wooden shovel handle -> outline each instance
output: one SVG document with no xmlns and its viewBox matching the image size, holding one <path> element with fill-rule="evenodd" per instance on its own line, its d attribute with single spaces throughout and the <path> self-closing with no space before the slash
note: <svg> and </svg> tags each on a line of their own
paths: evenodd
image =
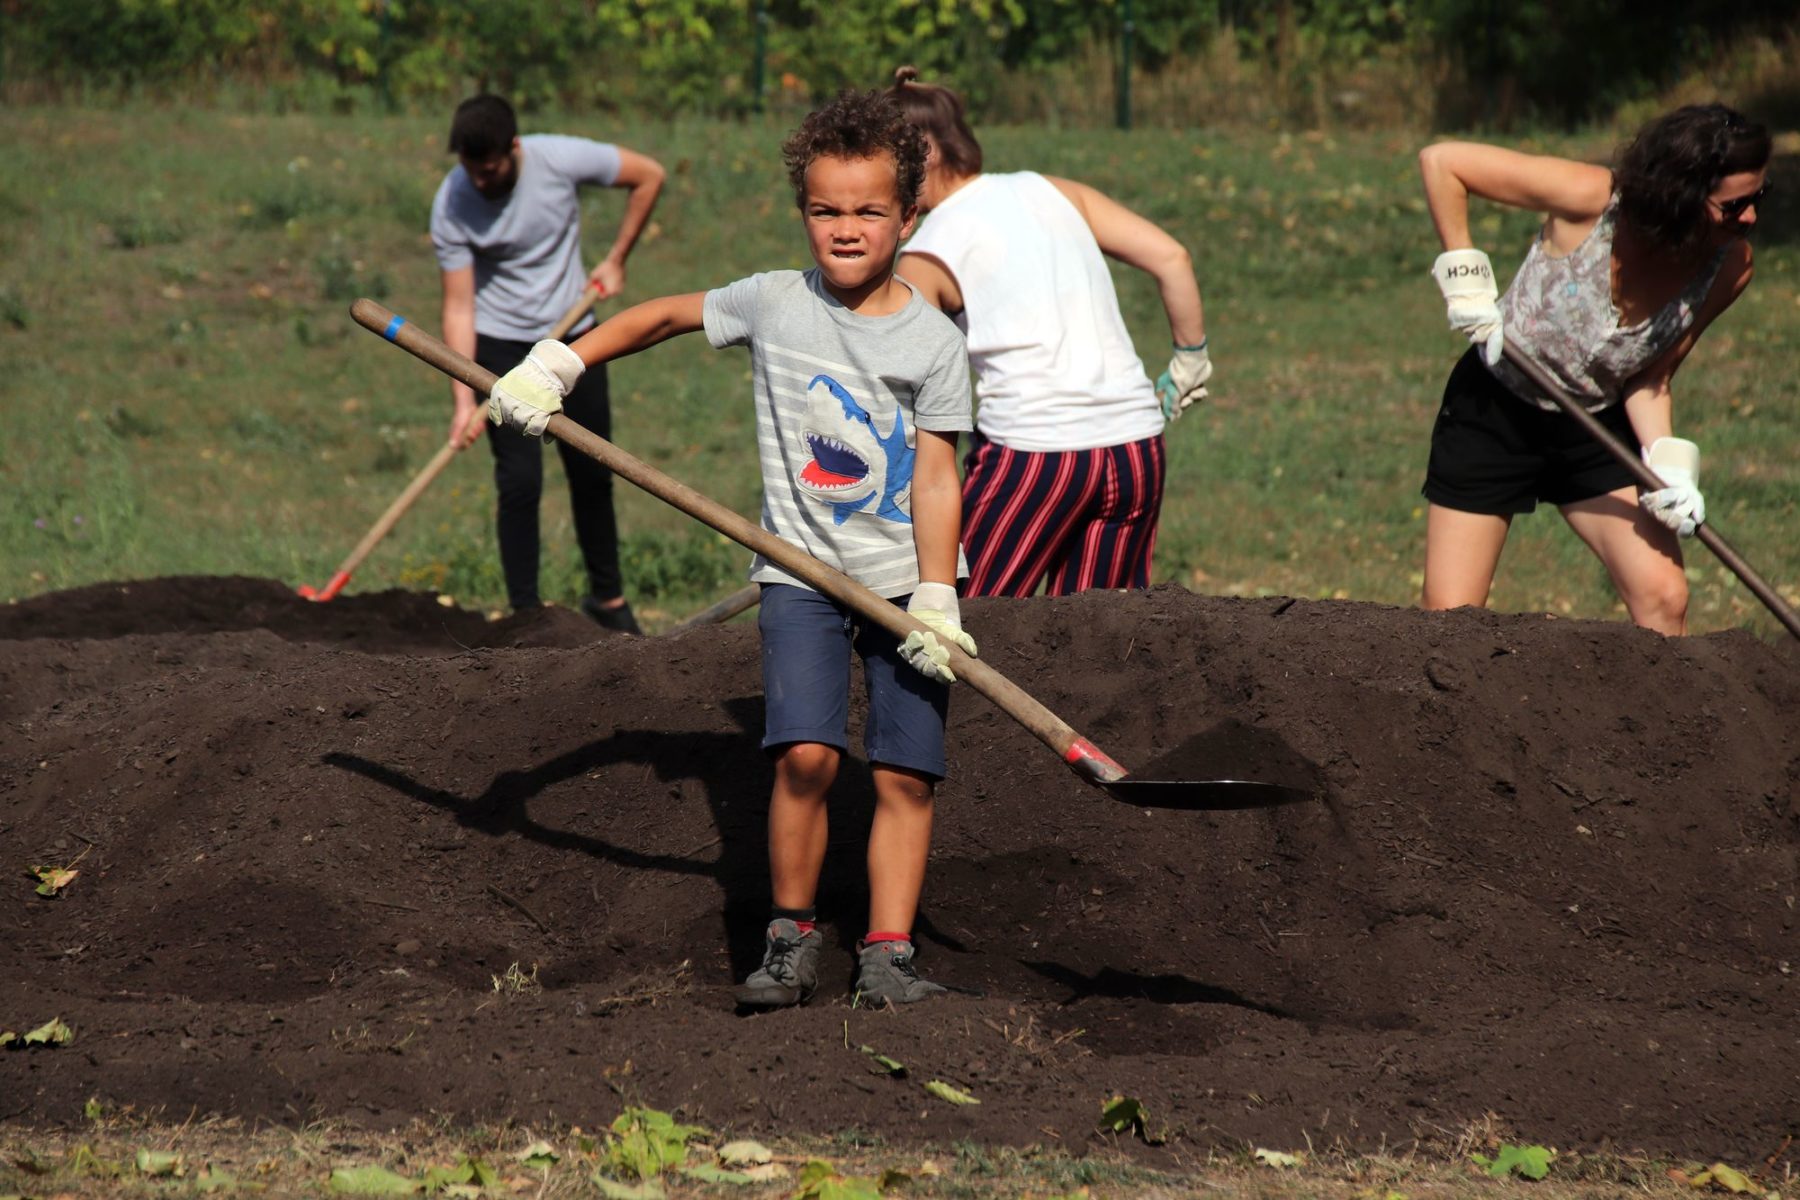
<svg viewBox="0 0 1800 1200">
<path fill-rule="evenodd" d="M 724 622 L 758 604 L 760 599 L 760 586 L 754 583 L 746 586 L 670 628 L 667 633 L 675 633 L 696 627 Z"/>
<path fill-rule="evenodd" d="M 383 513 L 340 566 L 339 570 L 346 574 L 354 571 L 375 547 L 392 529 L 439 473 L 450 463 L 457 453 L 456 445 L 445 443 L 434 455 Z"/>
<path fill-rule="evenodd" d="M 1561 387 L 1545 369 L 1509 340 L 1502 346 L 1505 357 L 1604 447 L 1613 457 L 1630 471 L 1639 486 L 1649 490 L 1658 490 L 1666 486 L 1649 466 Z M 1800 640 L 1800 616 L 1756 570 L 1706 521 L 1696 528 L 1694 535 L 1730 569 L 1793 636 Z"/>
<path fill-rule="evenodd" d="M 577 301 L 568 308 L 553 327 L 547 336 L 551 340 L 561 341 L 601 297 L 597 294 L 598 290 L 591 282 L 586 285 Z"/>
<path fill-rule="evenodd" d="M 914 631 L 928 632 L 927 627 L 866 587 L 727 508 L 638 459 L 559 413 L 550 417 L 546 431 L 593 458 L 615 474 L 755 552 L 814 589 L 838 601 L 902 639 Z M 1089 782 L 1110 783 L 1127 775 L 1123 768 L 1087 739 L 989 665 L 949 645 L 950 665 L 956 676 L 1034 734 Z M 350 308 L 354 320 L 485 396 L 498 377 L 372 300 L 359 299 Z"/>
</svg>

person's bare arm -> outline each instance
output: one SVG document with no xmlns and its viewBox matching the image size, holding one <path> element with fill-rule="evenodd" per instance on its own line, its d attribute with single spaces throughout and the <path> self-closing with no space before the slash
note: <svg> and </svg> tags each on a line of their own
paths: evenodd
<svg viewBox="0 0 1800 1200">
<path fill-rule="evenodd" d="M 1642 446 L 1650 447 L 1658 437 L 1672 436 L 1672 378 L 1708 326 L 1737 300 L 1750 283 L 1754 272 L 1752 248 L 1747 241 L 1738 241 L 1728 247 L 1724 261 L 1691 327 L 1672 347 L 1628 385 L 1624 403 L 1633 431 Z"/>
<path fill-rule="evenodd" d="M 1470 196 L 1547 214 L 1550 218 L 1577 224 L 1592 222 L 1605 210 L 1612 192 L 1612 174 L 1607 168 L 1557 157 L 1530 155 L 1500 147 L 1468 142 L 1442 142 L 1423 148 L 1418 158 L 1428 209 L 1445 250 L 1472 248 L 1468 209 Z"/>
<path fill-rule="evenodd" d="M 453 350 L 471 359 L 476 355 L 476 342 L 474 297 L 475 285 L 473 265 L 441 273 L 442 303 L 440 326 L 445 343 Z M 453 412 L 448 441 L 460 450 L 472 445 L 481 435 L 484 415 L 471 388 L 459 381 L 451 381 Z"/>
<path fill-rule="evenodd" d="M 911 506 L 915 547 L 921 581 L 955 585 L 960 532 L 961 490 L 957 467 L 957 434 L 918 429 Z"/>
<path fill-rule="evenodd" d="M 1172 342 L 1178 346 L 1197 346 L 1206 340 L 1200 290 L 1188 250 L 1164 229 L 1090 186 L 1075 181 L 1049 176 L 1045 177 L 1080 211 L 1103 253 L 1151 275 L 1156 281 L 1169 322 Z"/>
<path fill-rule="evenodd" d="M 632 354 L 675 336 L 704 328 L 704 291 L 652 299 L 633 306 L 611 317 L 573 342 L 570 347 L 588 367 Z"/>
<path fill-rule="evenodd" d="M 612 186 L 629 189 L 625 209 L 612 247 L 590 274 L 590 280 L 602 298 L 617 295 L 624 289 L 626 279 L 625 262 L 648 221 L 660 194 L 666 175 L 663 167 L 655 159 L 619 146 L 620 168 Z"/>
<path fill-rule="evenodd" d="M 945 314 L 954 317 L 963 311 L 963 300 L 959 286 L 952 272 L 940 259 L 924 253 L 910 252 L 901 255 L 895 272 L 916 288 L 924 299 Z"/>
</svg>

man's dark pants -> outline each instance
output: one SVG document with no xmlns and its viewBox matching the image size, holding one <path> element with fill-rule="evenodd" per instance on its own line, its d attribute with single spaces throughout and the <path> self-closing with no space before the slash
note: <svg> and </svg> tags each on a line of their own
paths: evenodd
<svg viewBox="0 0 1800 1200">
<path fill-rule="evenodd" d="M 543 479 L 542 441 L 490 423 L 485 435 L 494 455 L 498 506 L 497 530 L 502 567 L 510 605 L 517 611 L 540 603 L 538 584 L 540 548 L 539 513 Z M 557 445 L 569 485 L 575 530 L 585 564 L 590 595 L 602 602 L 622 595 L 611 473 L 583 453 L 558 441 Z M 605 365 L 588 369 L 564 402 L 564 415 L 601 437 L 610 439 L 610 405 Z M 523 360 L 532 344 L 478 335 L 476 362 L 501 376 Z"/>
</svg>

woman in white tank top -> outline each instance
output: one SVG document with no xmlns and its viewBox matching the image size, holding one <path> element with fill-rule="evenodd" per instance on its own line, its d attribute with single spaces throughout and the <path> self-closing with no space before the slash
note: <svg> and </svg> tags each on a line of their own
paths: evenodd
<svg viewBox="0 0 1800 1200">
<path fill-rule="evenodd" d="M 1200 293 L 1187 250 L 1163 230 L 1084 184 L 1032 173 L 982 174 L 981 149 L 964 117 L 961 98 L 948 88 L 916 82 L 916 70 L 903 66 L 890 93 L 928 142 L 927 175 L 920 202 L 929 211 L 902 252 L 898 273 L 963 328 L 977 382 L 977 437 L 966 462 L 963 535 L 971 572 L 967 594 L 1030 596 L 1043 582 L 1052 595 L 1092 588 L 1148 587 L 1164 470 L 1162 435 L 1166 422 L 1204 396 L 1210 374 Z M 1115 257 L 1152 275 L 1158 282 L 1175 347 L 1168 371 L 1153 385 L 1131 343 L 1104 256 Z"/>
<path fill-rule="evenodd" d="M 1543 501 L 1557 505 L 1574 531 L 1603 561 L 1635 623 L 1668 634 L 1685 633 L 1688 593 L 1679 541 L 1704 521 L 1696 445 L 1672 435 L 1671 378 L 1704 330 L 1748 286 L 1753 268 L 1746 235 L 1756 222 L 1772 144 L 1766 130 L 1721 104 L 1681 107 L 1645 125 L 1612 168 L 1471 143 L 1439 143 L 1421 151 L 1420 164 L 1429 209 L 1445 250 L 1432 269 L 1448 304 L 1450 324 L 1476 344 L 1451 377 L 1434 429 L 1424 494 L 1430 502 L 1422 606 L 1431 609 L 1485 605 L 1511 518 Z M 1505 340 L 1525 351 L 1628 444 L 1636 444 L 1668 487 L 1639 495 L 1631 475 L 1500 355 Z M 1488 256 L 1471 246 L 1469 196 L 1545 213 L 1543 229 L 1504 297 L 1498 296 Z"/>
</svg>

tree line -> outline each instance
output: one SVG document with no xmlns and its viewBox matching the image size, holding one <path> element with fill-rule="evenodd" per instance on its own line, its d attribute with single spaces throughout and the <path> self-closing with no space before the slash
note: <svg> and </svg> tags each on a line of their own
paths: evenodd
<svg viewBox="0 0 1800 1200">
<path fill-rule="evenodd" d="M 1502 123 L 1518 119 L 1567 124 L 1591 119 L 1661 87 L 1746 32 L 1784 35 L 1796 20 L 1793 0 L 1700 4 L 1685 0 L 0 0 L 0 79 L 14 95 L 123 88 L 193 92 L 225 81 L 253 86 L 275 82 L 322 103 L 412 104 L 453 98 L 476 88 L 500 89 L 526 105 L 723 114 L 809 103 L 842 87 L 880 84 L 901 61 L 964 91 L 978 112 L 1009 116 L 1008 80 L 1072 65 L 1086 68 L 1067 77 L 1103 91 L 1118 87 L 1123 68 L 1142 77 L 1203 69 L 1220 51 L 1280 78 L 1378 67 L 1429 74 L 1433 108 L 1440 121 Z"/>
</svg>

